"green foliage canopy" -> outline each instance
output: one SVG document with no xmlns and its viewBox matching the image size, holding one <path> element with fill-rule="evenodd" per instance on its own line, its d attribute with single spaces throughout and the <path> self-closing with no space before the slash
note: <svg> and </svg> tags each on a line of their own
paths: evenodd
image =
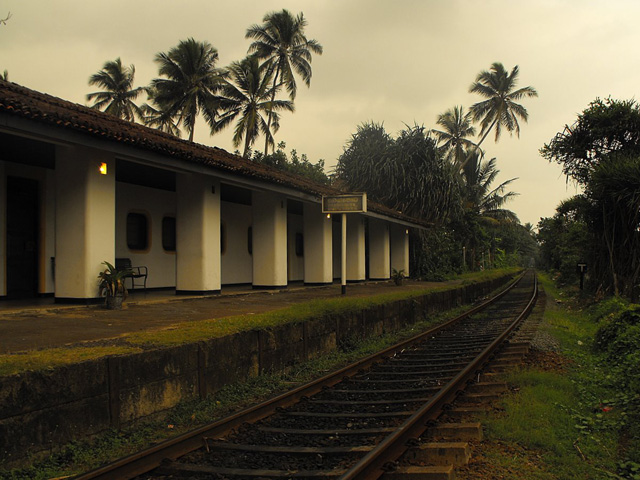
<svg viewBox="0 0 640 480">
<path fill-rule="evenodd" d="M 445 160 L 435 141 L 425 133 L 425 128 L 417 126 L 404 128 L 396 138 L 392 138 L 384 129 L 382 125 L 371 122 L 360 125 L 349 141 L 336 166 L 336 173 L 341 182 L 345 183 L 351 191 L 365 191 L 371 199 L 411 216 L 435 223 L 442 223 L 459 211 L 461 203 L 460 186 L 455 177 L 455 167 Z"/>
<path fill-rule="evenodd" d="M 615 152 L 619 153 L 640 154 L 640 108 L 635 100 L 617 100 L 609 98 L 603 100 L 596 98 L 578 117 L 576 121 L 571 126 L 567 125 L 548 143 L 543 146 L 540 150 L 541 155 L 549 161 L 554 161 L 562 166 L 565 175 L 579 184 L 584 185 L 588 183 L 594 168 L 604 157 Z"/>
</svg>

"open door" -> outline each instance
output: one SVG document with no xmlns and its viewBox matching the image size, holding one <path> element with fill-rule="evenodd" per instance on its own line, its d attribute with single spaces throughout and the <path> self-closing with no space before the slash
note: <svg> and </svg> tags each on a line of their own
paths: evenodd
<svg viewBox="0 0 640 480">
<path fill-rule="evenodd" d="M 9 176 L 7 180 L 7 247 L 6 252 L 7 294 L 7 298 L 32 298 L 38 295 L 38 227 L 39 223 L 38 214 L 39 207 L 38 192 L 38 181 L 29 179 Z"/>
</svg>

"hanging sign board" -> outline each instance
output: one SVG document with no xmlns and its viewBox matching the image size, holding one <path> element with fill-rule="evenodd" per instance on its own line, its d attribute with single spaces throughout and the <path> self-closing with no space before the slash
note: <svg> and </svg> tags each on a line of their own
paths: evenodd
<svg viewBox="0 0 640 480">
<path fill-rule="evenodd" d="M 357 194 L 353 194 L 329 196 L 322 196 L 322 213 L 348 213 L 367 212 L 367 202 L 366 193 L 361 193 Z"/>
</svg>

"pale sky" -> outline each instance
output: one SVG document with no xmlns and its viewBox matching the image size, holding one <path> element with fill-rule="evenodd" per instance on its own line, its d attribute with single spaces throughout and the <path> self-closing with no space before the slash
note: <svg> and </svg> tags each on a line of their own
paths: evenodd
<svg viewBox="0 0 640 480">
<path fill-rule="evenodd" d="M 640 2 L 633 0 L 230 0 L 0 0 L 0 19 L 11 13 L 10 21 L 0 27 L 0 72 L 8 69 L 10 81 L 71 101 L 86 105 L 85 94 L 96 90 L 87 83 L 89 76 L 102 68 L 104 62 L 121 57 L 123 63 L 136 66 L 136 87 L 148 84 L 158 73 L 153 58 L 157 52 L 167 51 L 186 37 L 209 41 L 219 51 L 220 67 L 245 57 L 250 41 L 243 38 L 248 26 L 261 22 L 265 13 L 286 8 L 295 14 L 303 12 L 308 22 L 306 34 L 324 45 L 324 55 L 313 57 L 311 89 L 300 85 L 294 114 L 283 114 L 276 141 L 284 141 L 314 162 L 323 158 L 328 168 L 333 167 L 352 133 L 365 121 L 382 122 L 393 136 L 406 125 L 416 124 L 435 129 L 437 115 L 458 104 L 467 108 L 481 99 L 467 92 L 478 73 L 501 61 L 508 70 L 519 64 L 521 86 L 535 86 L 540 97 L 522 100 L 530 115 L 528 124 L 521 123 L 521 138 L 504 134 L 497 145 L 488 139 L 482 144 L 489 158 L 496 157 L 501 172 L 498 182 L 519 176 L 509 187 L 521 195 L 506 206 L 517 213 L 521 221 L 536 224 L 541 217 L 553 216 L 558 202 L 577 193 L 573 186 L 567 185 L 558 165 L 543 160 L 537 151 L 596 98 L 634 99 L 640 84 L 640 27 Z M 231 128 L 211 137 L 202 118 L 196 126 L 196 141 L 233 151 Z M 261 150 L 264 142 L 259 139 L 255 146 Z"/>
</svg>

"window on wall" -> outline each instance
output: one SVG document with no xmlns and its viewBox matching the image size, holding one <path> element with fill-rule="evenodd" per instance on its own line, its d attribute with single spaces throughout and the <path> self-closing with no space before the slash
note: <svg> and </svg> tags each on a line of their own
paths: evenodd
<svg viewBox="0 0 640 480">
<path fill-rule="evenodd" d="M 252 227 L 248 227 L 247 234 L 247 246 L 248 252 L 251 256 L 252 254 L 253 246 L 253 242 Z"/>
<path fill-rule="evenodd" d="M 295 236 L 295 252 L 296 256 L 301 257 L 304 255 L 304 251 L 303 234 L 301 233 L 296 233 Z"/>
<path fill-rule="evenodd" d="M 164 250 L 170 252 L 176 252 L 176 221 L 175 217 L 163 217 L 162 224 L 162 245 Z"/>
<path fill-rule="evenodd" d="M 132 250 L 147 250 L 149 243 L 149 235 L 148 220 L 146 215 L 139 213 L 129 213 L 127 216 L 126 230 L 127 244 L 128 248 Z"/>
</svg>

